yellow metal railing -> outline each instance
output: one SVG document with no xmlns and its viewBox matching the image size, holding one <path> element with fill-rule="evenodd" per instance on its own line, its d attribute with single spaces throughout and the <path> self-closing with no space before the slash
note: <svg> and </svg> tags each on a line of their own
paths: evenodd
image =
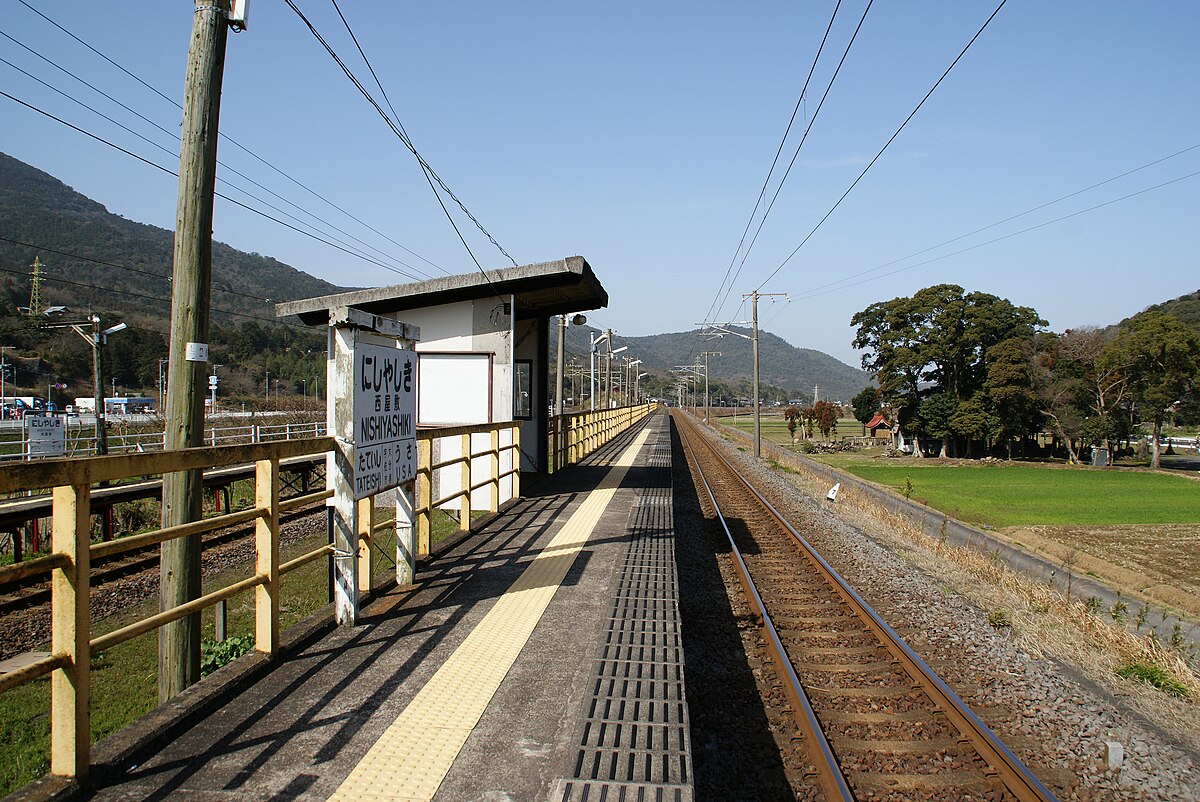
<svg viewBox="0 0 1200 802">
<path fill-rule="evenodd" d="M 657 410 L 657 402 L 643 404 L 568 414 L 551 419 L 551 427 L 558 421 L 558 427 L 551 429 L 551 450 L 554 470 L 576 463 L 626 429 Z"/>
<path fill-rule="evenodd" d="M 279 548 L 279 514 L 293 508 L 333 497 L 332 489 L 280 501 L 279 461 L 330 452 L 336 444 L 332 437 L 319 438 L 37 462 L 10 466 L 0 473 L 0 493 L 52 489 L 52 553 L 0 568 L 0 588 L 17 581 L 50 574 L 52 630 L 51 655 L 0 676 L 0 692 L 51 674 L 51 773 L 69 777 L 86 777 L 89 761 L 90 656 L 251 589 L 255 590 L 255 649 L 273 655 L 279 647 L 280 577 L 333 551 L 329 544 L 282 563 Z M 89 602 L 91 560 L 251 521 L 255 521 L 255 573 L 251 577 L 92 639 Z M 416 557 L 429 555 L 432 511 L 458 499 L 461 529 L 469 529 L 473 492 L 486 488 L 487 508 L 492 511 L 520 494 L 519 424 L 501 424 L 418 430 L 418 455 L 413 513 L 417 529 Z M 251 463 L 255 465 L 255 500 L 253 508 L 106 542 L 90 542 L 90 495 L 93 484 L 186 470 L 216 468 Z M 375 523 L 373 498 L 360 500 L 359 543 L 360 590 L 369 591 L 373 535 L 395 522 Z M 473 437 L 488 439 L 488 448 L 473 449 Z M 448 455 L 434 464 L 431 458 L 435 451 Z M 459 454 L 449 455 L 451 442 L 457 444 Z"/>
</svg>

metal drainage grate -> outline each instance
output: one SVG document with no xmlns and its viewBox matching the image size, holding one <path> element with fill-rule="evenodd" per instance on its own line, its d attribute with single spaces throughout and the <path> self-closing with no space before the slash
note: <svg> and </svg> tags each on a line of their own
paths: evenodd
<svg viewBox="0 0 1200 802">
<path fill-rule="evenodd" d="M 630 514 L 631 540 L 617 584 L 605 639 L 598 656 L 592 698 L 586 702 L 579 750 L 572 777 L 557 780 L 551 798 L 560 802 L 689 802 L 693 799 L 688 722 L 678 610 L 672 511 L 669 431 L 660 433 L 650 458 L 647 482 Z"/>
</svg>

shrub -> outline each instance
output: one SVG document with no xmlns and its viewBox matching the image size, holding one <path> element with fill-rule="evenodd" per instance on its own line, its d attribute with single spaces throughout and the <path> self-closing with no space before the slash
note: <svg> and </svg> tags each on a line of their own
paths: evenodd
<svg viewBox="0 0 1200 802">
<path fill-rule="evenodd" d="M 246 634 L 221 641 L 203 640 L 201 646 L 201 677 L 206 676 L 235 659 L 246 654 L 255 647 L 255 637 L 251 634 Z"/>
<path fill-rule="evenodd" d="M 1189 695 L 1187 687 L 1160 667 L 1140 662 L 1129 662 L 1118 668 L 1116 673 L 1123 678 L 1136 680 L 1150 685 L 1163 691 L 1176 698 L 1187 699 Z"/>
</svg>

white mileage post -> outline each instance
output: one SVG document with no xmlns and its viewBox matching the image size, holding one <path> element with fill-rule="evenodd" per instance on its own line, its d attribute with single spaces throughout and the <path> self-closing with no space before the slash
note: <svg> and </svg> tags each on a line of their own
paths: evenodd
<svg viewBox="0 0 1200 802">
<path fill-rule="evenodd" d="M 415 427 L 416 411 L 417 355 L 414 351 L 372 344 L 360 341 L 354 349 L 353 394 L 354 445 L 353 496 L 356 501 L 413 480 L 415 473 L 417 448 Z"/>
</svg>

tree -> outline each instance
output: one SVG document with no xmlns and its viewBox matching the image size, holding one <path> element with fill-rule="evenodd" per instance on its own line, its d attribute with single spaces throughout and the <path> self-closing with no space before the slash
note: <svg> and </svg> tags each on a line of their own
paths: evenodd
<svg viewBox="0 0 1200 802">
<path fill-rule="evenodd" d="M 919 420 L 924 430 L 931 435 L 941 439 L 941 447 L 939 458 L 945 459 L 949 454 L 948 448 L 950 435 L 955 432 L 951 422 L 958 410 L 959 403 L 952 393 L 946 392 L 940 392 L 929 396 L 922 401 L 919 408 Z"/>
<path fill-rule="evenodd" d="M 783 414 L 787 422 L 787 428 L 794 441 L 797 425 L 801 418 L 801 410 L 794 406 L 789 406 L 784 409 Z"/>
<path fill-rule="evenodd" d="M 1010 338 L 991 347 L 988 354 L 988 375 L 984 385 L 987 407 L 990 412 L 989 432 L 994 439 L 1005 444 L 1008 459 L 1012 459 L 1012 440 L 1035 434 L 1040 427 L 1041 420 L 1033 373 L 1033 350 L 1036 344 L 1033 339 Z"/>
<path fill-rule="evenodd" d="M 851 402 L 855 418 L 863 424 L 865 433 L 865 425 L 880 411 L 880 396 L 879 389 L 873 385 L 868 385 L 864 389 L 854 396 Z"/>
<path fill-rule="evenodd" d="M 995 419 L 993 415 L 989 414 L 986 394 L 980 391 L 965 401 L 958 403 L 956 408 L 949 420 L 950 430 L 965 439 L 967 444 L 967 457 L 971 458 L 971 442 L 975 440 L 985 441 L 989 433 L 995 426 Z"/>
<path fill-rule="evenodd" d="M 967 292 L 957 285 L 941 284 L 920 290 L 912 296 L 875 303 L 851 318 L 857 329 L 854 346 L 865 350 L 861 365 L 875 374 L 883 401 L 895 406 L 901 427 L 930 422 L 938 431 L 926 427 L 924 431 L 947 438 L 953 433 L 948 421 L 953 412 L 949 402 L 962 403 L 982 389 L 988 375 L 988 353 L 992 347 L 1008 339 L 1032 338 L 1043 322 L 1032 308 L 1015 306 L 1009 301 L 987 293 Z M 950 400 L 940 399 L 923 412 L 926 397 L 946 393 Z M 943 455 L 949 444 L 943 441 Z"/>
<path fill-rule="evenodd" d="M 1133 398 L 1143 419 L 1149 417 L 1153 423 L 1151 468 L 1160 467 L 1159 440 L 1164 419 L 1171 407 L 1181 400 L 1195 394 L 1200 386 L 1200 336 L 1176 319 L 1157 311 L 1149 311 L 1136 316 L 1123 325 L 1111 347 L 1115 358 L 1127 367 Z"/>
<path fill-rule="evenodd" d="M 826 441 L 830 438 L 831 433 L 835 431 L 841 410 L 839 405 L 825 400 L 815 402 L 813 409 L 813 415 L 816 426 Z"/>
</svg>

